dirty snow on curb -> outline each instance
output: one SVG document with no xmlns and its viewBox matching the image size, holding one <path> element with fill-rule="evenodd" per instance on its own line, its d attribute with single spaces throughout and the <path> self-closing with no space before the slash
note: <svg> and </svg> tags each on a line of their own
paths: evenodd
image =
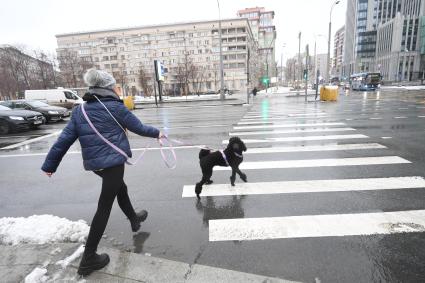
<svg viewBox="0 0 425 283">
<path fill-rule="evenodd" d="M 61 266 L 64 269 L 73 261 L 77 258 L 81 256 L 83 254 L 84 250 L 84 245 L 81 245 L 73 254 L 64 259 L 57 262 L 56 263 L 56 264 Z"/>
<path fill-rule="evenodd" d="M 36 267 L 31 273 L 26 276 L 24 282 L 27 283 L 35 283 L 46 282 L 48 279 L 48 277 L 44 275 L 47 273 L 47 269 L 43 268 L 40 268 Z"/>
<path fill-rule="evenodd" d="M 89 227 L 84 220 L 75 221 L 71 221 L 65 218 L 49 215 L 34 215 L 26 218 L 22 217 L 15 218 L 9 217 L 0 218 L 0 244 L 9 244 L 14 245 L 22 243 L 41 244 L 56 242 L 83 242 L 87 236 L 89 231 Z"/>
</svg>

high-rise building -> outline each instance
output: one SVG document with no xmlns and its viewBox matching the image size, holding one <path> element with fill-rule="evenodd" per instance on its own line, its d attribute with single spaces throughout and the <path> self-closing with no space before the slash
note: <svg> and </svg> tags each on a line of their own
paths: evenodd
<svg viewBox="0 0 425 283">
<path fill-rule="evenodd" d="M 347 8 L 346 17 L 345 30 L 344 35 L 345 33 L 345 39 L 343 66 L 343 76 L 350 76 L 354 71 L 354 65 L 355 55 L 354 51 L 355 49 L 356 27 L 355 21 L 356 17 L 356 11 L 355 9 L 357 0 L 347 0 Z"/>
<path fill-rule="evenodd" d="M 344 66 L 343 71 L 343 76 L 348 76 L 354 73 L 360 72 L 371 71 L 374 69 L 376 41 L 376 20 L 377 16 L 376 9 L 377 0 L 348 0 L 347 7 L 345 30 Z"/>
<path fill-rule="evenodd" d="M 257 7 L 253 8 L 247 8 L 243 10 L 238 11 L 237 14 L 239 17 L 246 18 L 249 20 L 254 36 L 254 37 L 258 42 L 259 47 L 260 65 L 262 64 L 266 65 L 263 71 L 264 73 L 261 75 L 276 76 L 275 44 L 276 34 L 276 29 L 273 23 L 274 15 L 275 15 L 274 11 L 268 11 L 263 7 Z"/>
<path fill-rule="evenodd" d="M 343 72 L 345 76 L 358 72 L 373 71 L 380 72 L 385 80 L 391 81 L 410 80 L 418 79 L 425 67 L 425 42 L 421 41 L 422 23 L 425 29 L 425 23 L 423 19 L 425 14 L 425 1 L 421 0 L 348 0 L 345 33 L 344 64 Z"/>
<path fill-rule="evenodd" d="M 75 54 L 84 61 L 99 69 L 105 70 L 112 73 L 127 94 L 135 94 L 143 92 L 146 96 L 153 92 L 153 74 L 154 70 L 153 61 L 158 58 L 168 70 L 164 83 L 164 90 L 170 94 L 176 95 L 185 93 L 212 90 L 217 91 L 220 87 L 219 40 L 219 23 L 216 19 L 212 21 L 204 21 L 157 25 L 63 34 L 57 35 L 58 50 L 57 50 L 60 67 L 64 68 L 68 54 Z M 247 80 L 247 68 L 249 64 L 251 82 L 258 82 L 259 78 L 257 59 L 258 45 L 248 20 L 244 18 L 222 19 L 222 34 L 225 88 L 234 89 L 245 89 Z"/>
<path fill-rule="evenodd" d="M 381 72 L 384 80 L 395 81 L 415 80 L 421 78 L 424 67 L 423 56 L 425 52 L 422 47 L 425 43 L 420 40 L 421 34 L 421 29 L 425 27 L 420 27 L 424 24 L 425 1 L 419 0 L 379 0 L 378 11 L 377 40 L 377 49 L 376 60 L 377 70 Z"/>
<path fill-rule="evenodd" d="M 332 75 L 335 76 L 342 77 L 343 61 L 344 50 L 345 32 L 345 25 L 338 30 L 337 31 L 334 36 L 334 52 L 332 64 Z"/>
</svg>

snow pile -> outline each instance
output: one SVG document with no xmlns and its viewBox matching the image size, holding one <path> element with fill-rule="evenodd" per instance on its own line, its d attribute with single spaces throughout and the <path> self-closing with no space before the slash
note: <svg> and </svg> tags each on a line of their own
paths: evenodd
<svg viewBox="0 0 425 283">
<path fill-rule="evenodd" d="M 40 268 L 36 267 L 31 273 L 26 276 L 24 282 L 27 283 L 36 283 L 47 282 L 48 278 L 48 277 L 44 275 L 47 273 L 47 269 L 43 268 Z"/>
<path fill-rule="evenodd" d="M 64 269 L 72 262 L 83 254 L 84 250 L 84 245 L 81 245 L 73 254 L 64 259 L 57 262 L 56 264 L 61 266 Z"/>
<path fill-rule="evenodd" d="M 22 243 L 41 244 L 56 242 L 83 242 L 87 236 L 89 231 L 89 227 L 84 220 L 75 221 L 71 221 L 65 218 L 49 215 L 34 215 L 27 218 L 22 217 L 14 218 L 8 217 L 0 218 L 0 244 L 9 244 L 14 245 Z"/>
</svg>

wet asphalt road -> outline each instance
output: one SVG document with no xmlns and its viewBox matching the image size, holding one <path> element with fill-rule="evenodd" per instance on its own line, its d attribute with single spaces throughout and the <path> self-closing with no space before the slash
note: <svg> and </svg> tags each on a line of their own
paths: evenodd
<svg viewBox="0 0 425 283">
<path fill-rule="evenodd" d="M 169 170 L 163 163 L 158 150 L 149 150 L 141 163 L 136 166 L 127 166 L 125 178 L 133 204 L 138 209 L 147 209 L 150 215 L 139 233 L 132 235 L 128 222 L 115 203 L 106 232 L 107 236 L 100 244 L 174 260 L 200 264 L 306 282 L 420 282 L 425 280 L 425 232 L 379 235 L 278 239 L 209 242 L 209 220 L 240 218 L 252 218 L 417 210 L 425 209 L 424 188 L 374 191 L 360 191 L 205 197 L 199 203 L 193 198 L 182 198 L 182 186 L 196 183 L 201 177 L 198 161 L 198 148 L 176 149 L 178 164 L 176 170 Z M 330 179 L 416 176 L 425 176 L 425 91 L 383 90 L 379 92 L 356 92 L 341 96 L 337 103 L 304 102 L 304 97 L 291 97 L 258 95 L 250 106 L 208 105 L 197 104 L 157 109 L 142 109 L 134 112 L 144 123 L 163 128 L 173 138 L 181 140 L 187 145 L 204 145 L 220 149 L 222 140 L 228 139 L 235 125 L 244 117 L 256 114 L 262 116 L 255 125 L 276 125 L 288 123 L 341 122 L 369 138 L 362 140 L 352 139 L 325 141 L 307 141 L 255 144 L 248 144 L 248 148 L 259 147 L 340 144 L 373 142 L 386 146 L 386 149 L 370 149 L 355 151 L 331 151 L 297 152 L 246 155 L 244 161 L 259 161 L 394 156 L 405 158 L 412 163 L 406 164 L 247 170 L 248 182 L 296 181 Z M 95 211 L 100 188 L 100 179 L 92 173 L 83 171 L 78 142 L 72 147 L 52 179 L 43 176 L 39 169 L 49 146 L 56 140 L 54 136 L 10 150 L 0 150 L 1 185 L 0 216 L 27 216 L 35 214 L 51 214 L 75 220 L 84 219 L 89 223 Z M 41 130 L 0 137 L 0 148 L 35 137 L 53 133 L 64 127 L 65 122 L 44 126 Z M 143 149 L 146 145 L 157 146 L 154 140 L 130 135 L 132 148 Z M 215 184 L 228 184 L 229 171 L 216 171 L 213 176 Z M 285 133 L 273 137 L 314 136 L 314 133 Z M 322 110 L 327 116 L 287 116 L 310 113 Z M 242 138 L 263 138 L 259 135 Z M 271 120 L 267 118 L 285 118 L 281 120 Z M 323 134 L 348 134 L 331 132 Z M 142 152 L 135 150 L 136 156 Z"/>
</svg>

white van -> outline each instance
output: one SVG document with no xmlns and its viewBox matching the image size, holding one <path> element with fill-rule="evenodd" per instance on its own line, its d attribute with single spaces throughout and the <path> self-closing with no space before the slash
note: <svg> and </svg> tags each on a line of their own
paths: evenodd
<svg viewBox="0 0 425 283">
<path fill-rule="evenodd" d="M 70 109 L 76 105 L 84 103 L 83 102 L 82 98 L 77 95 L 76 93 L 71 90 L 62 88 L 57 89 L 39 90 L 25 90 L 25 100 L 41 100 L 46 102 L 51 105 L 60 106 Z"/>
</svg>

